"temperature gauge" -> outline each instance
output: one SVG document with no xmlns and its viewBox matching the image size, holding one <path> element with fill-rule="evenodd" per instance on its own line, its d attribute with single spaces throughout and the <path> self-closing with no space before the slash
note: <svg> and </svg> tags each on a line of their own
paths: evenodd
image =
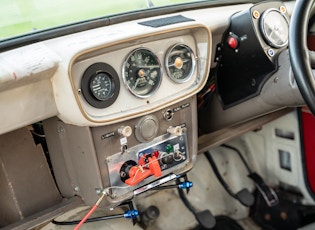
<svg viewBox="0 0 315 230">
<path fill-rule="evenodd" d="M 178 44 L 172 47 L 171 47 L 167 53 L 165 60 L 165 63 L 168 75 L 174 82 L 179 83 L 187 82 L 192 76 L 194 72 L 196 63 L 195 62 L 195 57 L 193 52 L 190 47 L 187 46 L 183 44 Z"/>
</svg>

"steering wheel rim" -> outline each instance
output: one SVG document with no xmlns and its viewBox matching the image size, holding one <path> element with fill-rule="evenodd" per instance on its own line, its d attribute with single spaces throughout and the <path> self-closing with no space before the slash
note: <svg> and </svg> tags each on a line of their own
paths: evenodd
<svg viewBox="0 0 315 230">
<path fill-rule="evenodd" d="M 289 48 L 290 60 L 295 79 L 296 81 L 302 96 L 306 104 L 309 108 L 313 115 L 315 115 L 315 81 L 310 63 L 310 62 L 307 44 L 307 31 L 309 16 L 313 3 L 313 0 L 297 0 L 294 8 L 290 22 L 289 35 Z"/>
</svg>

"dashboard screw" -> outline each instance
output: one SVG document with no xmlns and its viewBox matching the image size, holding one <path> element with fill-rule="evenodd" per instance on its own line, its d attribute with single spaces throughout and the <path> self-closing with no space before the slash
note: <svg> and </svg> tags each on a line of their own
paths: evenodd
<svg viewBox="0 0 315 230">
<path fill-rule="evenodd" d="M 253 16 L 256 20 L 257 19 L 260 17 L 260 13 L 256 10 L 254 11 L 253 12 Z"/>
<path fill-rule="evenodd" d="M 268 51 L 268 55 L 272 57 L 273 57 L 275 53 L 273 49 L 269 49 Z"/>
<path fill-rule="evenodd" d="M 61 126 L 59 126 L 58 129 L 58 133 L 63 133 L 64 132 L 64 128 Z"/>
<path fill-rule="evenodd" d="M 78 186 L 75 186 L 74 189 L 75 192 L 79 192 L 80 190 Z"/>
<path fill-rule="evenodd" d="M 109 196 L 113 199 L 117 197 L 117 194 L 115 193 L 113 193 Z"/>
<path fill-rule="evenodd" d="M 120 174 L 121 177 L 124 178 L 126 177 L 126 173 L 122 171 Z"/>
<path fill-rule="evenodd" d="M 285 6 L 281 6 L 280 9 L 280 10 L 284 15 L 287 11 Z"/>
</svg>

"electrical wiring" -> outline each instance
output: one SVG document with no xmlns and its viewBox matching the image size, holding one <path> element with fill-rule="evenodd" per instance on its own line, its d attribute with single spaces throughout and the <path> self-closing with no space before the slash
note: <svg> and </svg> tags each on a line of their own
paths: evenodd
<svg viewBox="0 0 315 230">
<path fill-rule="evenodd" d="M 201 92 L 198 96 L 198 106 L 196 107 L 200 108 L 204 103 L 212 94 L 215 90 L 215 84 L 214 80 L 212 81 L 211 81 L 209 86 L 205 91 Z"/>
<path fill-rule="evenodd" d="M 138 168 L 132 180 L 133 183 L 137 177 L 138 173 L 142 171 L 140 170 L 142 169 Z"/>
<path fill-rule="evenodd" d="M 105 216 L 93 218 L 89 218 L 94 212 L 98 207 L 106 195 L 109 194 L 109 190 L 112 189 L 124 189 L 130 187 L 128 186 L 112 186 L 104 189 L 100 189 L 99 194 L 101 194 L 100 198 L 99 198 L 95 204 L 83 218 L 84 219 L 79 220 L 69 221 L 59 221 L 53 220 L 52 223 L 58 225 L 77 225 L 74 229 L 74 230 L 78 230 L 84 223 L 87 223 L 92 222 L 105 220 L 117 218 L 126 217 L 126 213 L 117 215 L 109 216 Z"/>
<path fill-rule="evenodd" d="M 248 177 L 253 180 L 254 183 L 258 190 L 261 194 L 269 207 L 271 207 L 276 205 L 280 202 L 279 201 L 278 197 L 275 191 L 265 183 L 261 176 L 255 172 L 252 171 L 245 159 L 241 153 L 238 149 L 234 147 L 229 145 L 224 144 L 221 146 L 232 150 L 237 153 L 241 160 L 245 166 L 249 174 Z"/>
<path fill-rule="evenodd" d="M 225 181 L 219 171 L 209 151 L 204 153 L 209 162 L 212 167 L 213 170 L 219 181 L 223 187 L 228 193 L 229 195 L 237 200 L 242 204 L 247 207 L 249 207 L 253 205 L 254 201 L 254 197 L 249 191 L 247 188 L 245 188 L 241 190 L 236 193 L 233 192 L 229 186 Z"/>
<path fill-rule="evenodd" d="M 99 205 L 102 201 L 105 196 L 105 194 L 104 192 L 95 204 L 90 210 L 84 217 L 76 226 L 74 229 L 74 230 L 78 230 L 84 223 L 94 212 L 98 207 Z"/>
<path fill-rule="evenodd" d="M 92 218 L 87 219 L 85 222 L 85 223 L 89 223 L 93 222 L 102 221 L 113 219 L 122 218 L 126 218 L 133 219 L 139 215 L 138 211 L 136 210 L 128 210 L 130 211 L 126 211 L 125 213 L 113 215 L 107 216 L 103 216 Z M 67 221 L 59 221 L 53 220 L 52 223 L 58 225 L 68 226 L 71 225 L 75 225 L 81 222 L 79 221 L 81 220 Z"/>
<path fill-rule="evenodd" d="M 165 154 L 164 156 L 163 153 L 167 153 L 162 151 L 161 150 L 160 155 L 163 155 L 163 157 L 159 157 L 152 161 L 144 164 L 140 165 L 142 167 L 149 168 L 149 165 L 155 162 L 163 159 L 164 158 L 168 157 L 170 155 Z"/>
<path fill-rule="evenodd" d="M 211 155 L 210 152 L 206 152 L 204 153 L 212 168 L 215 174 L 219 181 L 225 189 L 229 194 L 231 196 L 237 199 L 236 195 L 234 193 L 229 186 L 222 177 L 214 161 L 214 160 Z"/>
<path fill-rule="evenodd" d="M 186 207 L 195 217 L 195 218 L 202 228 L 203 229 L 211 229 L 215 226 L 216 222 L 215 218 L 209 210 L 199 211 L 197 211 L 194 207 L 189 201 L 185 195 L 184 191 L 180 188 L 179 187 L 177 188 L 179 196 Z M 181 180 L 177 179 L 177 183 L 180 183 L 180 181 Z M 185 179 L 187 179 L 187 176 L 185 176 Z"/>
<path fill-rule="evenodd" d="M 84 223 L 106 220 L 125 217 L 126 218 L 133 218 L 138 215 L 137 211 L 135 210 L 130 210 L 122 214 L 115 215 L 109 216 L 105 216 L 93 218 L 89 218 L 95 211 L 98 207 L 106 195 L 110 194 L 110 190 L 113 189 L 126 189 L 130 187 L 131 186 L 112 186 L 104 189 L 97 189 L 97 193 L 102 195 L 100 197 L 95 204 L 83 218 L 82 220 L 66 221 L 59 221 L 53 220 L 52 223 L 58 225 L 76 225 L 74 229 L 74 230 L 78 230 Z M 150 162 L 140 165 L 138 165 L 138 168 L 135 174 L 136 175 L 142 171 L 141 168 L 145 167 L 146 168 L 147 168 L 152 164 L 168 156 L 162 156 Z"/>
<path fill-rule="evenodd" d="M 237 153 L 241 160 L 245 166 L 249 174 L 253 173 L 252 172 L 252 171 L 245 159 L 241 153 L 238 149 L 232 146 L 225 144 L 221 145 L 221 146 L 232 150 Z"/>
</svg>

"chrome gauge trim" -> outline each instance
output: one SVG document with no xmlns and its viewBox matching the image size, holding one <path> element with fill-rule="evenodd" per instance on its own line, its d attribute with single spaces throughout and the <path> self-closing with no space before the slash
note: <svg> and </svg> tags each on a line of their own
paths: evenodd
<svg viewBox="0 0 315 230">
<path fill-rule="evenodd" d="M 123 63 L 122 72 L 123 81 L 125 86 L 131 93 L 137 97 L 142 98 L 147 98 L 151 96 L 156 92 L 160 85 L 162 80 L 163 73 L 161 63 L 159 59 L 150 49 L 144 48 L 137 48 L 130 52 L 125 59 Z M 135 55 L 139 55 L 139 57 L 135 57 Z"/>
<path fill-rule="evenodd" d="M 165 59 L 165 66 L 167 73 L 167 74 L 171 80 L 177 83 L 183 83 L 188 81 L 192 76 L 195 70 L 196 66 L 196 61 L 194 53 L 192 49 L 188 46 L 184 44 L 176 44 L 169 48 L 167 52 Z M 186 49 L 187 52 L 185 55 L 188 53 L 190 57 L 189 56 L 190 60 L 188 60 L 187 61 L 187 56 L 183 58 L 186 58 L 184 61 L 182 56 L 181 58 L 179 54 L 178 57 L 174 58 L 173 56 L 178 54 L 174 54 L 176 48 L 181 48 Z M 183 70 L 183 65 L 184 67 L 185 62 L 191 62 L 191 67 L 189 67 L 189 70 L 183 71 L 185 72 L 179 70 Z M 180 71 L 179 74 L 184 74 L 184 76 L 181 76 L 175 77 L 174 73 L 171 69 L 173 68 L 176 69 Z M 178 67 L 174 67 L 176 66 L 176 60 L 179 60 L 178 65 Z"/>
<path fill-rule="evenodd" d="M 289 25 L 289 21 L 286 16 L 282 12 L 277 9 L 273 8 L 273 9 L 266 10 L 263 14 L 260 21 L 260 29 L 264 39 L 269 45 L 275 48 L 279 48 L 284 47 L 288 45 L 288 39 Z M 267 28 L 266 25 L 266 21 L 270 19 L 267 18 L 272 14 L 270 13 L 277 13 L 274 15 L 279 15 L 276 17 L 280 17 L 277 19 L 283 21 L 278 25 L 274 24 L 272 28 Z M 287 30 L 285 31 L 281 31 L 284 32 L 285 39 L 281 39 L 279 36 L 276 38 L 280 39 L 280 43 L 277 43 L 274 38 L 270 37 L 273 33 L 283 36 L 282 35 L 280 30 Z"/>
</svg>

